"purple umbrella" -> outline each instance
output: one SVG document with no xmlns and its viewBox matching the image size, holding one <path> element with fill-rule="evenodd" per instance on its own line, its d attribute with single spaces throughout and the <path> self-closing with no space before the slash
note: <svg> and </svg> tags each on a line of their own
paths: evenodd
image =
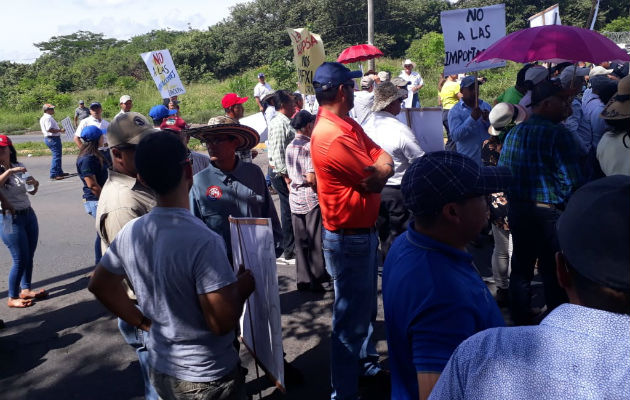
<svg viewBox="0 0 630 400">
<path fill-rule="evenodd" d="M 614 42 L 597 32 L 578 27 L 559 25 L 549 25 L 525 29 L 512 33 L 500 39 L 484 51 L 478 54 L 471 62 L 511 60 L 522 63 L 538 61 L 557 63 L 564 62 L 576 62 L 583 61 L 597 64 L 607 61 L 615 61 L 619 62 L 630 61 L 630 56 Z"/>
</svg>

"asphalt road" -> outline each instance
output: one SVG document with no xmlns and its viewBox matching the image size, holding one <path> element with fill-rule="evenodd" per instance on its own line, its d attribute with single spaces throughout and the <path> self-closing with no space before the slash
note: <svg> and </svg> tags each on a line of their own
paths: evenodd
<svg viewBox="0 0 630 400">
<path fill-rule="evenodd" d="M 33 289 L 46 288 L 51 296 L 26 309 L 11 309 L 0 303 L 0 317 L 7 326 L 0 331 L 0 399 L 142 399 L 143 386 L 135 353 L 123 340 L 117 329 L 115 318 L 96 301 L 86 288 L 93 261 L 94 221 L 84 210 L 81 198 L 81 181 L 75 176 L 59 181 L 47 180 L 50 157 L 22 157 L 21 161 L 40 182 L 39 192 L 30 199 L 38 217 L 40 233 L 33 274 Z M 248 391 L 255 394 L 261 388 L 263 398 L 312 399 L 329 399 L 329 340 L 333 294 L 317 295 L 295 291 L 295 266 L 279 263 L 278 271 L 284 340 L 285 358 L 303 372 L 305 383 L 288 389 L 286 396 L 281 396 L 264 377 L 256 378 L 255 369 L 248 354 L 242 349 L 241 356 L 249 372 L 247 377 Z M 7 298 L 7 282 L 11 259 L 6 246 L 0 244 L 0 298 Z M 381 298 L 379 294 L 379 310 L 375 333 L 378 349 L 386 365 L 387 357 Z M 489 254 L 486 248 L 476 254 L 477 264 L 484 275 L 489 273 Z M 388 393 L 382 388 L 366 387 L 364 391 L 367 399 L 388 399 Z M 63 167 L 66 172 L 76 172 L 74 156 L 63 156 Z M 267 164 L 264 150 L 255 161 L 262 166 Z"/>
</svg>

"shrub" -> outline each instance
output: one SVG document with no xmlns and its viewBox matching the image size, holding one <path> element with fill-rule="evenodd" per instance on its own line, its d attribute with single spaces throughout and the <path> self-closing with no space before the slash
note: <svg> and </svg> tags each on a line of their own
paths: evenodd
<svg viewBox="0 0 630 400">
<path fill-rule="evenodd" d="M 422 67 L 427 69 L 443 65 L 445 49 L 444 48 L 443 35 L 435 32 L 430 32 L 417 39 L 412 42 L 406 53 L 406 57 L 417 63 Z"/>
<path fill-rule="evenodd" d="M 116 79 L 115 86 L 120 90 L 130 90 L 134 89 L 137 85 L 138 81 L 134 78 L 130 76 L 121 76 Z"/>
</svg>

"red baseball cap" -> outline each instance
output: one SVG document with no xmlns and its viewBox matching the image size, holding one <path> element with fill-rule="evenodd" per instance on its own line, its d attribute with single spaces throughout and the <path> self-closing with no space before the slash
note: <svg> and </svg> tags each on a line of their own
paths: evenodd
<svg viewBox="0 0 630 400">
<path fill-rule="evenodd" d="M 187 124 L 182 118 L 175 116 L 171 116 L 169 117 L 164 119 L 160 126 L 161 129 L 170 129 L 179 132 L 183 131 L 182 130 L 187 128 Z"/>
<path fill-rule="evenodd" d="M 9 137 L 5 135 L 0 135 L 0 147 L 7 147 L 11 145 L 12 145 L 12 143 Z"/>
<path fill-rule="evenodd" d="M 240 98 L 236 93 L 228 93 L 223 97 L 221 102 L 224 109 L 232 106 L 236 104 L 241 104 L 245 103 L 248 99 L 248 97 L 244 97 Z"/>
</svg>

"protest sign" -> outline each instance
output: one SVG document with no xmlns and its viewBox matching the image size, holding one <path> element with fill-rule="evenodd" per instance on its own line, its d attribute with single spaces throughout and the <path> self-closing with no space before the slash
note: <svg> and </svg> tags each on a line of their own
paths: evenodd
<svg viewBox="0 0 630 400">
<path fill-rule="evenodd" d="M 396 118 L 407 125 L 412 131 L 421 148 L 425 153 L 444 150 L 444 141 L 442 119 L 442 109 L 438 107 L 430 107 L 426 108 L 403 108 Z"/>
<path fill-rule="evenodd" d="M 239 121 L 240 124 L 248 126 L 252 128 L 257 131 L 260 137 L 260 144 L 266 141 L 268 136 L 267 129 L 267 123 L 264 116 L 263 112 L 259 112 L 243 118 L 242 117 Z"/>
<path fill-rule="evenodd" d="M 141 56 L 145 63 L 150 73 L 153 78 L 158 90 L 163 98 L 168 98 L 186 93 L 175 67 L 168 49 L 142 53 Z"/>
<path fill-rule="evenodd" d="M 298 88 L 301 93 L 311 95 L 315 93 L 312 83 L 314 74 L 316 70 L 325 60 L 325 54 L 323 42 L 319 35 L 309 32 L 307 28 L 301 28 L 297 29 L 286 29 L 289 34 L 294 52 L 294 62 L 297 70 L 298 78 Z"/>
<path fill-rule="evenodd" d="M 60 123 L 65 130 L 65 136 L 68 141 L 73 141 L 74 139 L 74 135 L 75 131 L 71 121 L 70 117 L 67 117 L 60 121 Z"/>
<path fill-rule="evenodd" d="M 241 320 L 241 331 L 243 343 L 280 391 L 284 391 L 284 370 L 280 305 L 275 251 L 271 220 L 267 218 L 237 218 L 229 217 L 233 260 L 235 267 L 242 265 L 251 271 L 255 281 L 255 290 L 247 300 Z"/>
<path fill-rule="evenodd" d="M 505 23 L 505 4 L 498 4 L 488 7 L 452 10 L 441 12 L 441 23 L 444 36 L 445 55 L 444 66 L 444 76 L 504 66 L 506 62 L 485 62 L 468 64 L 480 53 L 505 35 L 506 30 Z"/>
<path fill-rule="evenodd" d="M 561 25 L 561 22 L 559 12 L 559 6 L 560 5 L 556 4 L 530 17 L 529 18 L 530 27 L 535 27 L 549 25 Z"/>
</svg>

